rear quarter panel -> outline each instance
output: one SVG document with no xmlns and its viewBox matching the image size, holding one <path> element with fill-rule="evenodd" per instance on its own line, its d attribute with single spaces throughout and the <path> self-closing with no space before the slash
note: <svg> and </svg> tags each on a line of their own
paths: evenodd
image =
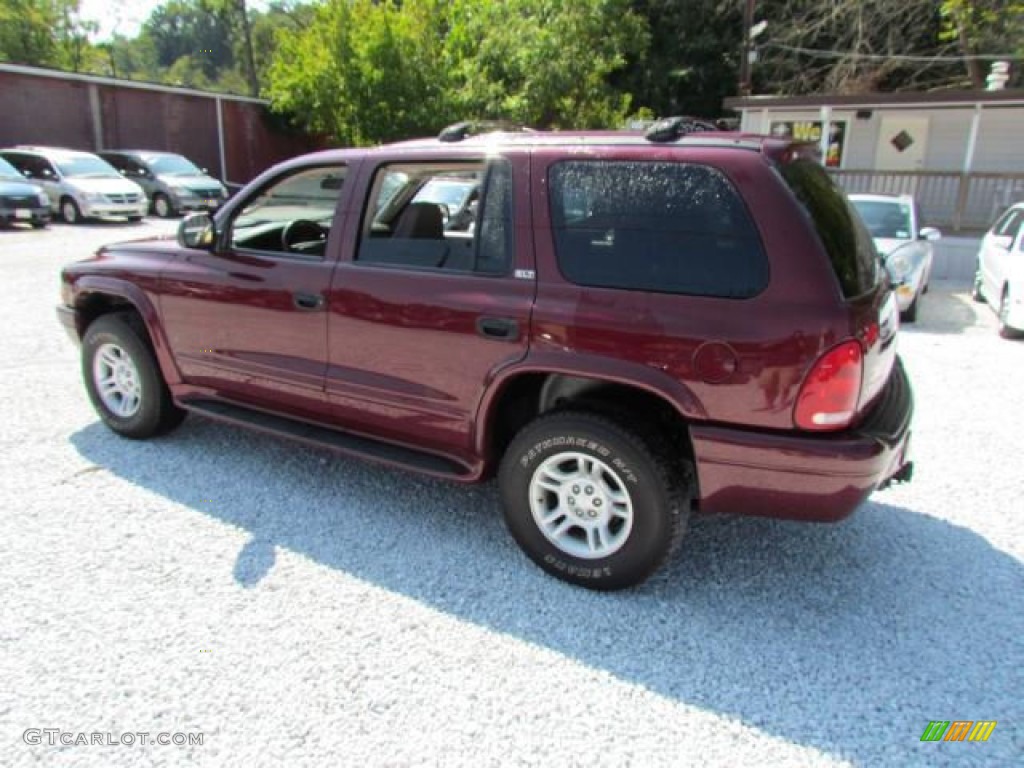
<svg viewBox="0 0 1024 768">
<path fill-rule="evenodd" d="M 649 370 L 651 379 L 662 382 L 661 391 L 681 390 L 672 401 L 686 418 L 769 428 L 791 429 L 794 397 L 810 365 L 821 353 L 850 334 L 848 315 L 842 311 L 837 282 L 814 232 L 783 183 L 763 156 L 752 150 L 664 147 L 582 147 L 571 159 L 659 161 L 707 164 L 719 169 L 741 193 L 770 261 L 769 285 L 757 296 L 741 300 L 579 286 L 566 281 L 559 268 L 552 232 L 547 179 L 554 164 L 565 157 L 564 153 L 540 149 L 534 153 L 534 213 L 539 288 L 534 314 L 530 360 L 563 358 L 570 369 L 574 356 L 610 360 Z"/>
</svg>

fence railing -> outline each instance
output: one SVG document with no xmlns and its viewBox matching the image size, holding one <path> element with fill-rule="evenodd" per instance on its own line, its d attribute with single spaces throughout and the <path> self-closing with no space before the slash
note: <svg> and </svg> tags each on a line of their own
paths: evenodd
<svg viewBox="0 0 1024 768">
<path fill-rule="evenodd" d="M 1018 200 L 1024 200 L 1024 173 L 968 173 L 930 171 L 910 172 L 860 170 L 829 170 L 847 193 L 913 194 L 921 208 L 926 223 L 956 231 L 978 231 L 987 229 L 1004 209 Z"/>
</svg>

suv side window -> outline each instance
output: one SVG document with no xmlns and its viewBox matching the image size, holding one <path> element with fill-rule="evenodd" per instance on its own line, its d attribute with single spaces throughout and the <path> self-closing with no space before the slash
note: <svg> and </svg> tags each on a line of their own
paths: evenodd
<svg viewBox="0 0 1024 768">
<path fill-rule="evenodd" d="M 387 164 L 376 171 L 365 209 L 356 261 L 361 263 L 417 269 L 506 274 L 512 261 L 512 174 L 510 164 L 502 158 L 485 162 Z"/>
<path fill-rule="evenodd" d="M 321 258 L 325 256 L 327 239 L 347 171 L 345 166 L 303 167 L 287 173 L 258 190 L 236 211 L 227 226 L 227 236 L 231 249 Z"/>
<path fill-rule="evenodd" d="M 761 292 L 768 283 L 768 262 L 761 241 L 742 200 L 728 179 L 718 170 L 705 165 L 654 161 L 564 161 L 555 165 L 549 175 L 552 225 L 559 268 L 567 279 L 580 285 L 714 297 L 749 298 Z"/>
</svg>

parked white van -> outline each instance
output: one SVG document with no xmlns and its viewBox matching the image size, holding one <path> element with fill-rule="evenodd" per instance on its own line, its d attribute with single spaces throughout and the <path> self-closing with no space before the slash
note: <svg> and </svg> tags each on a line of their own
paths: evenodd
<svg viewBox="0 0 1024 768">
<path fill-rule="evenodd" d="M 106 161 L 92 153 L 68 149 L 33 146 L 20 146 L 0 151 L 0 155 L 26 177 L 43 187 L 50 199 L 53 211 L 60 214 L 64 221 L 73 224 L 89 218 L 112 216 L 124 216 L 133 221 L 141 220 L 147 212 L 148 202 L 144 192 L 138 184 L 126 179 Z"/>
</svg>

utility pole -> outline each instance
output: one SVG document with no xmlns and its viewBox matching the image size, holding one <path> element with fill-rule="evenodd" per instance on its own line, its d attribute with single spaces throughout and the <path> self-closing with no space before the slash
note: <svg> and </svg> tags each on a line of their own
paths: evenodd
<svg viewBox="0 0 1024 768">
<path fill-rule="evenodd" d="M 751 32 L 753 24 L 755 5 L 755 0 L 745 0 L 743 20 L 743 34 L 742 38 L 738 90 L 738 95 L 742 97 L 748 96 L 752 93 L 751 72 L 752 37 Z"/>
</svg>

